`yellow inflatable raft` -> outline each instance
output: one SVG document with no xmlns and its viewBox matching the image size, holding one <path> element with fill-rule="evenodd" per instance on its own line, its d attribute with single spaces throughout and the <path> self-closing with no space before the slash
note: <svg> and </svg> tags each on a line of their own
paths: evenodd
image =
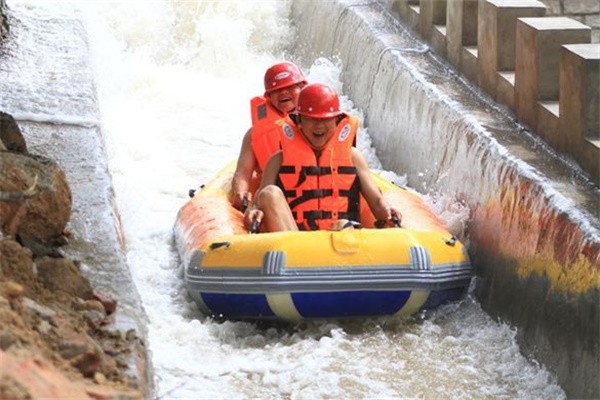
<svg viewBox="0 0 600 400">
<path fill-rule="evenodd" d="M 217 174 L 215 178 L 194 193 L 179 211 L 174 230 L 179 252 L 185 267 L 185 281 L 188 292 L 202 311 L 208 314 L 233 319 L 279 319 L 291 321 L 313 318 L 338 318 L 395 315 L 408 315 L 463 298 L 473 273 L 465 247 L 451 235 L 418 195 L 401 188 L 373 173 L 373 178 L 388 201 L 400 211 L 403 217 L 401 227 L 374 229 L 375 220 L 365 203 L 361 208 L 361 229 L 354 228 L 337 231 L 285 232 L 250 234 L 243 227 L 242 213 L 232 207 L 228 195 L 235 166 L 234 161 Z"/>
</svg>

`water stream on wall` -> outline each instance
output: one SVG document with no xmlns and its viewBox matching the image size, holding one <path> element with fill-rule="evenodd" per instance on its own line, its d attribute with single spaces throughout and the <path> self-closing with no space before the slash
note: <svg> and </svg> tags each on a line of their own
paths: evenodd
<svg viewBox="0 0 600 400">
<path fill-rule="evenodd" d="M 250 122 L 248 100 L 262 90 L 263 70 L 276 60 L 293 57 L 285 52 L 295 35 L 289 1 L 147 1 L 67 3 L 8 0 L 12 11 L 31 29 L 58 31 L 57 48 L 61 47 L 60 34 L 67 40 L 74 32 L 60 30 L 60 19 L 81 18 L 85 21 L 96 74 L 102 125 L 126 242 L 128 263 L 148 317 L 148 344 L 155 373 L 156 395 L 171 399 L 198 398 L 224 399 L 238 398 L 564 398 L 564 394 L 547 370 L 521 357 L 513 328 L 491 320 L 472 298 L 408 320 L 369 320 L 351 323 L 309 323 L 294 327 L 268 326 L 237 322 L 216 322 L 201 315 L 185 293 L 178 256 L 174 250 L 171 231 L 177 210 L 186 200 L 187 190 L 207 181 L 224 163 L 236 157 L 241 139 Z M 441 194 L 429 199 L 439 215 L 457 234 L 464 234 L 468 211 L 458 202 Z M 60 122 L 64 114 L 44 104 L 61 103 L 61 90 L 41 96 L 25 93 L 13 93 L 1 103 L 17 115 L 23 104 L 37 103 Z M 335 60 L 316 59 L 301 65 L 310 81 L 327 81 L 343 93 L 340 68 Z M 367 131 L 360 132 L 359 146 L 374 168 L 380 168 Z M 346 110 L 361 114 L 347 97 L 342 98 Z M 37 77 L 16 73 L 22 83 Z"/>
</svg>

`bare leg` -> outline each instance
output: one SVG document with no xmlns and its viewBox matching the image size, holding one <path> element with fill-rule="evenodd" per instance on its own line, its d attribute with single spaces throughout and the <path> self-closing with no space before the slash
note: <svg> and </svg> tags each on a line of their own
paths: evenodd
<svg viewBox="0 0 600 400">
<path fill-rule="evenodd" d="M 280 188 L 274 185 L 269 185 L 260 190 L 256 199 L 256 204 L 258 208 L 262 210 L 264 214 L 262 222 L 262 231 L 272 232 L 281 231 L 297 231 L 298 228 L 283 193 Z"/>
</svg>

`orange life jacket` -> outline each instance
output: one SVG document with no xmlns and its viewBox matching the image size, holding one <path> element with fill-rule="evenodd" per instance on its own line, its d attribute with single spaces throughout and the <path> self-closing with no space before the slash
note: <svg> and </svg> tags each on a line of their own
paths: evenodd
<svg viewBox="0 0 600 400">
<path fill-rule="evenodd" d="M 359 220 L 359 211 L 360 185 L 352 159 L 351 150 L 358 126 L 357 118 L 345 115 L 337 125 L 336 132 L 317 157 L 313 149 L 292 119 L 288 117 L 279 122 L 281 126 L 282 163 L 279 171 L 277 183 L 284 193 L 300 230 L 330 229 L 335 222 L 340 219 Z"/>
<path fill-rule="evenodd" d="M 270 101 L 263 96 L 256 96 L 251 101 L 252 130 L 251 135 L 251 145 L 261 171 L 264 170 L 266 164 L 270 157 L 280 149 L 279 129 L 275 122 L 284 117 L 271 103 Z"/>
</svg>

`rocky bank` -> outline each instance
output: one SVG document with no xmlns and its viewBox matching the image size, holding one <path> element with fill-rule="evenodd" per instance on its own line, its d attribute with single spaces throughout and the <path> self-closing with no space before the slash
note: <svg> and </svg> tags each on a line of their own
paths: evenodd
<svg viewBox="0 0 600 400">
<path fill-rule="evenodd" d="M 0 90 L 6 97 L 0 96 L 0 399 L 74 398 L 79 399 L 138 399 L 152 397 L 151 372 L 146 358 L 144 314 L 127 266 L 100 127 L 94 123 L 99 113 L 94 93 L 85 32 L 78 19 L 60 19 L 56 28 L 71 29 L 69 38 L 54 35 L 54 20 L 25 20 L 11 12 L 4 0 L 0 0 Z M 36 109 L 37 94 L 51 96 L 63 87 L 82 88 L 62 97 L 58 108 Z M 64 114 L 67 108 L 76 114 L 64 121 L 55 120 L 54 115 Z M 51 58 L 30 59 L 37 54 L 54 54 Z M 71 67 L 74 73 L 62 74 L 56 72 Z M 8 108 L 17 102 L 12 114 Z M 37 27 L 49 27 L 45 32 Z M 33 39 L 44 36 L 41 42 Z"/>
<path fill-rule="evenodd" d="M 69 241 L 71 235 L 67 228 L 72 206 L 72 196 L 65 174 L 57 163 L 45 157 L 30 154 L 17 124 L 10 115 L 0 112 L 0 395 L 2 399 L 69 398 L 86 399 L 141 399 L 148 391 L 132 365 L 139 364 L 139 355 L 143 353 L 143 341 L 134 329 L 116 329 L 113 319 L 119 305 L 110 295 L 94 289 L 80 269 L 80 261 L 66 256 L 62 249 Z"/>
</svg>

